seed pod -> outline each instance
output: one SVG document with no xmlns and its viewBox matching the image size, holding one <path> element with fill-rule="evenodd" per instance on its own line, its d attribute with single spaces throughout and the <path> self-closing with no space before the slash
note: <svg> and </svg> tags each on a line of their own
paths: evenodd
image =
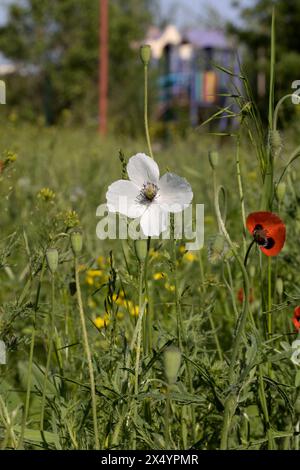
<svg viewBox="0 0 300 470">
<path fill-rule="evenodd" d="M 219 162 L 219 153 L 216 151 L 209 151 L 209 161 L 212 168 L 213 169 L 214 169 L 218 166 Z"/>
<path fill-rule="evenodd" d="M 143 63 L 146 67 L 149 63 L 151 58 L 151 46 L 149 45 L 142 45 L 140 48 L 140 56 Z"/>
<path fill-rule="evenodd" d="M 73 252 L 75 256 L 79 255 L 82 249 L 83 241 L 81 232 L 75 231 L 71 233 L 71 244 Z"/>
<path fill-rule="evenodd" d="M 56 271 L 58 266 L 58 253 L 57 249 L 53 248 L 49 248 L 46 252 L 46 258 L 49 270 L 53 275 Z"/>
<path fill-rule="evenodd" d="M 181 363 L 181 353 L 180 351 L 177 347 L 173 346 L 169 346 L 164 352 L 164 363 L 165 375 L 167 380 L 170 385 L 175 383 L 177 379 L 178 374 Z"/>
<path fill-rule="evenodd" d="M 281 182 L 277 185 L 276 190 L 276 195 L 279 202 L 281 203 L 284 199 L 286 191 L 286 184 L 285 182 Z"/>
<path fill-rule="evenodd" d="M 278 293 L 279 297 L 281 297 L 283 293 L 283 282 L 282 278 L 278 277 L 280 278 L 277 278 L 276 283 L 276 287 L 277 295 Z"/>
<path fill-rule="evenodd" d="M 143 239 L 139 240 L 136 240 L 134 246 L 136 255 L 138 259 L 142 264 L 144 262 L 147 256 L 148 247 L 146 246 L 148 245 L 147 240 Z"/>
</svg>

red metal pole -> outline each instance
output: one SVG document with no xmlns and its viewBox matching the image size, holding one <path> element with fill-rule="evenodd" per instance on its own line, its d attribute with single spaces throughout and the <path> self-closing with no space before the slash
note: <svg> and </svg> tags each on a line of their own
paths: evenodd
<svg viewBox="0 0 300 470">
<path fill-rule="evenodd" d="M 107 120 L 108 90 L 108 0 L 99 0 L 99 12 L 100 16 L 99 27 L 100 28 L 99 35 L 99 130 L 100 134 L 105 135 L 107 132 Z"/>
</svg>

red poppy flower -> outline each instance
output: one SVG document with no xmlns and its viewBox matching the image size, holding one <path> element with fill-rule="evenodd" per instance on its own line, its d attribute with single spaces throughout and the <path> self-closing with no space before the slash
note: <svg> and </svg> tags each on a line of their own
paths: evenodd
<svg viewBox="0 0 300 470">
<path fill-rule="evenodd" d="M 240 303 L 243 303 L 244 297 L 244 289 L 242 287 L 238 290 L 237 297 L 237 298 Z M 253 290 L 254 289 L 250 288 L 249 297 L 249 303 L 252 303 L 254 301 Z"/>
<path fill-rule="evenodd" d="M 284 245 L 286 236 L 286 230 L 285 225 L 281 219 L 274 213 L 265 211 L 258 212 L 255 212 L 248 215 L 246 223 L 248 229 L 255 241 L 259 246 L 262 252 L 268 256 L 276 256 L 280 252 Z"/>
<path fill-rule="evenodd" d="M 300 329 L 300 306 L 296 306 L 294 310 L 294 315 L 292 319 L 292 321 L 297 331 L 299 331 Z"/>
</svg>

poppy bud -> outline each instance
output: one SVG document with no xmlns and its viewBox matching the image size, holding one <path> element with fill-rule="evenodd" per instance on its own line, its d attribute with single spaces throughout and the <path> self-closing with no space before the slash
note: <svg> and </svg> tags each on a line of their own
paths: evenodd
<svg viewBox="0 0 300 470">
<path fill-rule="evenodd" d="M 270 145 L 272 152 L 272 153 L 275 157 L 279 155 L 281 151 L 282 147 L 282 142 L 281 137 L 279 131 L 275 130 L 271 130 L 273 131 L 270 131 Z"/>
<path fill-rule="evenodd" d="M 71 233 L 71 244 L 74 255 L 76 256 L 81 253 L 83 241 L 82 239 L 82 235 L 80 232 L 76 231 L 75 231 Z"/>
<path fill-rule="evenodd" d="M 223 235 L 219 233 L 217 235 L 211 238 L 208 249 L 208 257 L 211 264 L 216 264 L 222 260 L 225 248 L 225 239 Z"/>
<path fill-rule="evenodd" d="M 138 259 L 142 264 L 145 260 L 147 256 L 148 249 L 148 245 L 147 240 L 143 239 L 139 240 L 136 240 L 134 245 L 135 247 L 135 252 Z"/>
<path fill-rule="evenodd" d="M 286 184 L 284 182 L 280 182 L 277 186 L 276 188 L 276 192 L 277 198 L 280 203 L 284 200 L 284 198 L 286 191 Z"/>
<path fill-rule="evenodd" d="M 216 151 L 209 151 L 209 161 L 212 168 L 213 169 L 214 169 L 218 166 L 219 160 L 219 153 Z"/>
<path fill-rule="evenodd" d="M 276 283 L 276 287 L 277 295 L 278 293 L 279 297 L 281 297 L 283 293 L 283 282 L 282 278 L 278 277 L 280 278 L 277 278 Z"/>
<path fill-rule="evenodd" d="M 249 274 L 251 278 L 254 278 L 255 277 L 256 269 L 254 265 L 251 265 L 249 269 Z"/>
<path fill-rule="evenodd" d="M 149 45 L 144 45 L 140 47 L 140 56 L 143 63 L 146 67 L 149 63 L 151 58 L 151 46 Z"/>
<path fill-rule="evenodd" d="M 46 258 L 49 270 L 53 275 L 56 271 L 58 266 L 58 253 L 57 249 L 53 248 L 49 248 L 46 252 Z"/>
<path fill-rule="evenodd" d="M 176 382 L 179 370 L 181 363 L 181 353 L 180 351 L 177 347 L 173 346 L 169 346 L 164 352 L 164 363 L 165 375 L 167 380 L 169 384 L 173 384 Z"/>
</svg>

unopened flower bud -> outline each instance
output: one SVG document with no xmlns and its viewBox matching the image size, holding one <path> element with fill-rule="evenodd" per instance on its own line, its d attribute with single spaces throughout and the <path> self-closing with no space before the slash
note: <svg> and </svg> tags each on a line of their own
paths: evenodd
<svg viewBox="0 0 300 470">
<path fill-rule="evenodd" d="M 177 379 L 178 374 L 181 363 L 181 353 L 180 351 L 177 347 L 173 346 L 169 346 L 164 352 L 164 363 L 165 375 L 167 380 L 170 385 L 175 383 Z"/>
<path fill-rule="evenodd" d="M 249 274 L 251 278 L 254 278 L 256 273 L 256 267 L 253 265 L 251 265 L 249 269 Z"/>
<path fill-rule="evenodd" d="M 139 240 L 136 240 L 134 245 L 135 247 L 135 252 L 138 259 L 142 264 L 145 260 L 147 256 L 148 246 L 147 240 L 143 239 Z"/>
<path fill-rule="evenodd" d="M 211 264 L 216 264 L 222 260 L 225 250 L 225 239 L 223 235 L 219 233 L 209 239 L 208 250 L 208 258 Z"/>
<path fill-rule="evenodd" d="M 79 255 L 82 249 L 83 241 L 81 232 L 75 231 L 71 233 L 71 244 L 73 252 L 75 256 Z"/>
<path fill-rule="evenodd" d="M 213 169 L 214 169 L 218 166 L 219 160 L 219 153 L 216 151 L 209 151 L 209 161 L 212 168 Z"/>
<path fill-rule="evenodd" d="M 58 253 L 57 249 L 53 248 L 49 248 L 46 252 L 46 258 L 49 270 L 53 275 L 56 271 L 58 266 Z"/>
<path fill-rule="evenodd" d="M 143 63 L 146 67 L 149 63 L 151 58 L 151 46 L 149 45 L 144 45 L 140 47 L 140 56 Z"/>
<path fill-rule="evenodd" d="M 276 287 L 277 295 L 278 293 L 279 297 L 281 297 L 283 293 L 283 282 L 282 278 L 278 277 L 280 278 L 277 278 L 276 283 Z"/>
<path fill-rule="evenodd" d="M 284 198 L 286 191 L 286 184 L 285 182 L 281 182 L 277 185 L 276 190 L 276 192 L 277 198 L 280 203 L 284 200 Z"/>
<path fill-rule="evenodd" d="M 276 157 L 279 155 L 282 149 L 282 140 L 280 134 L 278 130 L 274 130 L 270 131 L 270 145 L 273 156 Z"/>
</svg>

